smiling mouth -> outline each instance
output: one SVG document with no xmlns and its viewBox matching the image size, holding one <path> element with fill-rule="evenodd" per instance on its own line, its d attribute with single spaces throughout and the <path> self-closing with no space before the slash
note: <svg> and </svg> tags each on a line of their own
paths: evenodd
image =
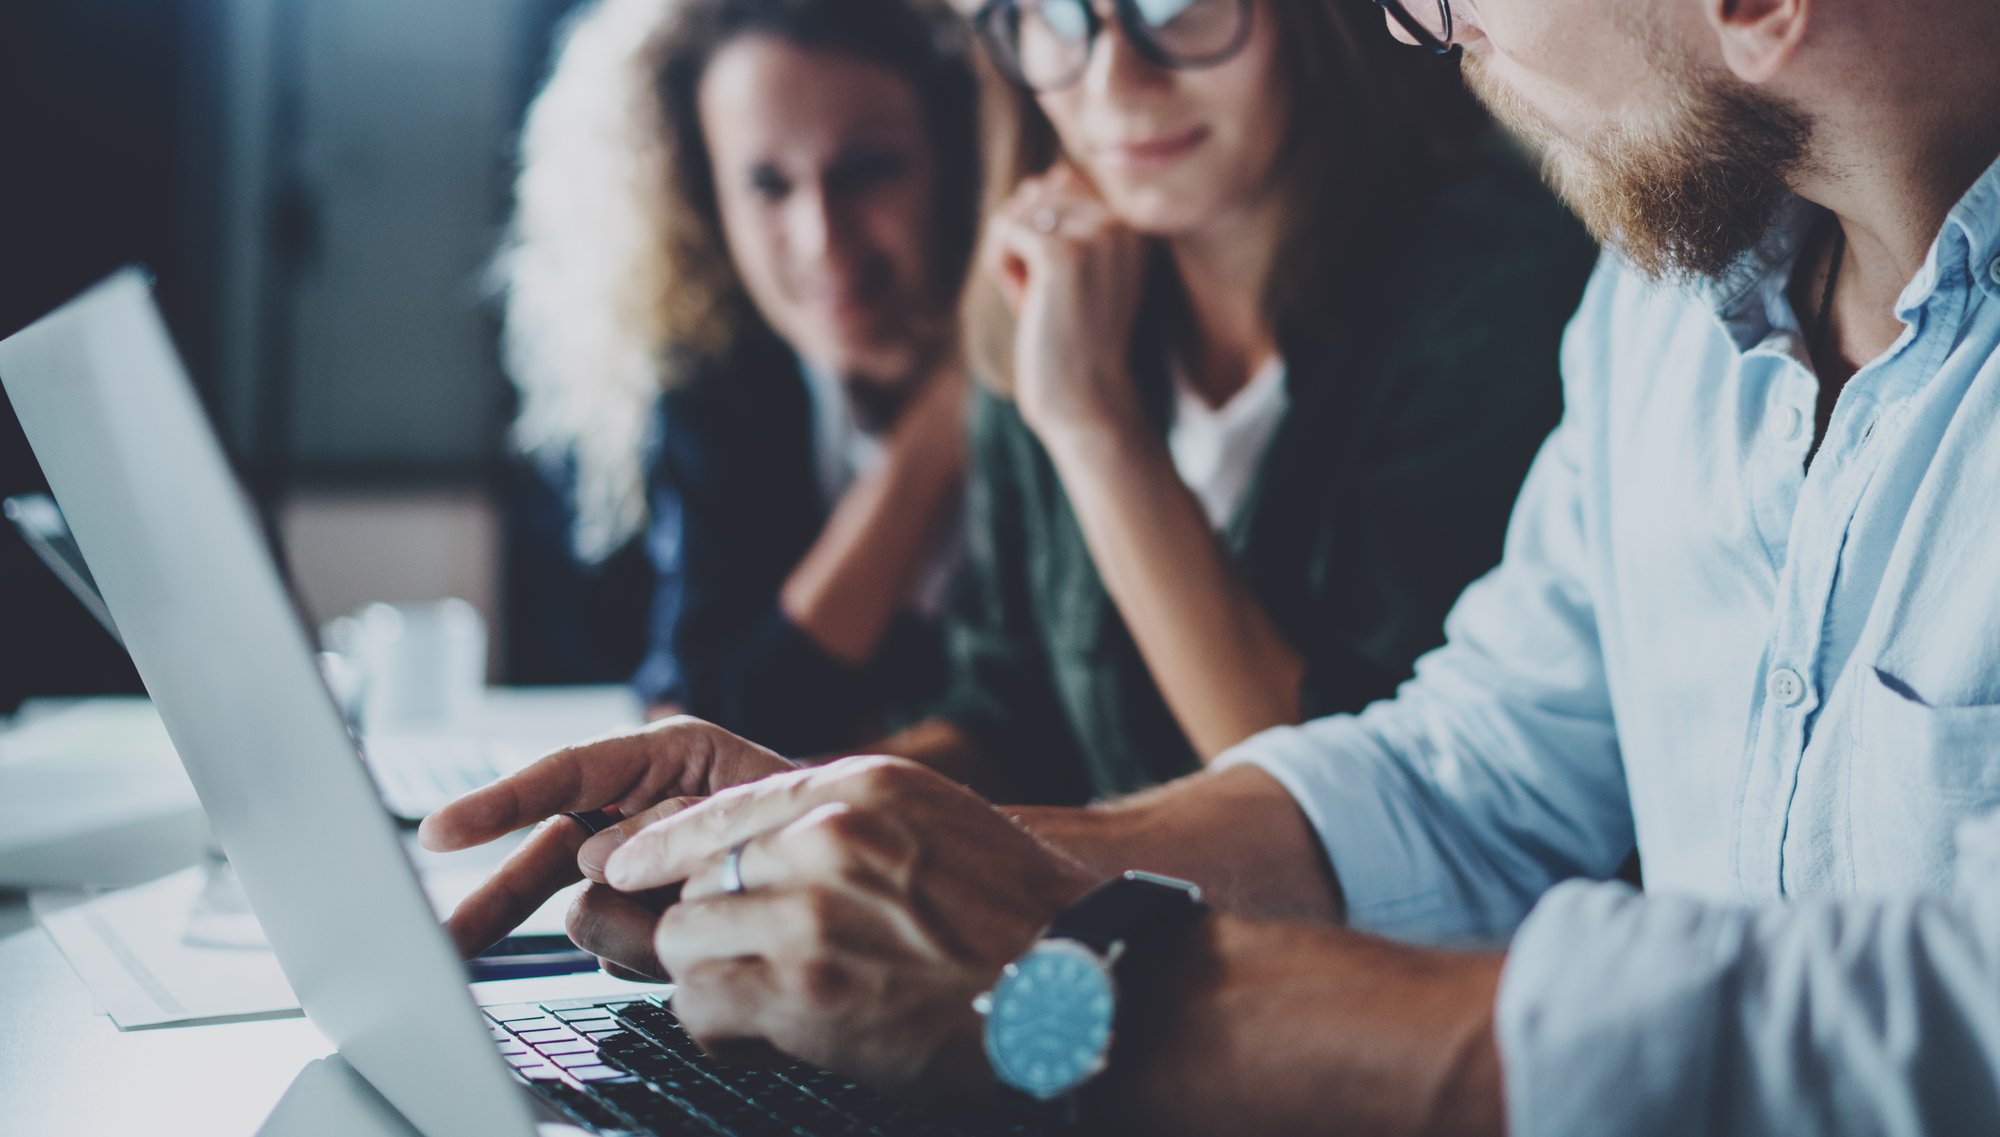
<svg viewBox="0 0 2000 1137">
<path fill-rule="evenodd" d="M 1152 169 L 1170 164 L 1193 152 L 1210 135 L 1207 126 L 1197 125 L 1183 130 L 1138 141 L 1105 146 L 1101 151 L 1102 156 L 1113 165 L 1129 169 Z"/>
</svg>

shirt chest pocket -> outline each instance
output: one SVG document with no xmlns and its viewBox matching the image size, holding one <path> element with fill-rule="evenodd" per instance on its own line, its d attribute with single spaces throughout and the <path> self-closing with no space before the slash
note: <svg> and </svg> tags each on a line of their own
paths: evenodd
<svg viewBox="0 0 2000 1137">
<path fill-rule="evenodd" d="M 1856 717 L 1856 745 L 1851 771 L 1849 807 L 1857 888 L 1866 891 L 1919 887 L 1927 891 L 1946 891 L 1951 885 L 1954 832 L 1962 820 L 2000 809 L 2000 704 L 1959 707 L 1930 705 L 1904 683 L 1869 667 L 1861 672 L 1862 690 Z"/>
</svg>

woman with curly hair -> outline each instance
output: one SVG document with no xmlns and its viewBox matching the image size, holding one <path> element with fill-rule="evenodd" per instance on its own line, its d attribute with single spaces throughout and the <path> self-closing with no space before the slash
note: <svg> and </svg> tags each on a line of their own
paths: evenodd
<svg viewBox="0 0 2000 1137">
<path fill-rule="evenodd" d="M 1254 732 L 1364 705 L 1391 693 L 1443 634 L 1445 614 L 1462 589 L 1498 561 L 1509 508 L 1540 442 L 1560 416 L 1557 343 L 1596 256 L 1591 241 L 1470 103 L 1454 66 L 1381 35 L 1381 10 L 1366 0 L 990 0 L 975 19 L 995 60 L 1014 83 L 999 152 L 971 336 L 981 375 L 1002 390 L 976 396 L 970 500 L 970 587 L 953 631 L 956 683 L 935 714 L 885 746 L 1020 800 L 1064 802 L 1131 791 L 1196 770 Z"/>
<path fill-rule="evenodd" d="M 584 564 L 602 560 L 640 531 L 656 577 L 647 654 L 634 681 L 655 708 L 688 710 L 791 754 L 812 754 L 861 741 L 940 688 L 946 670 L 937 621 L 946 585 L 962 555 L 960 518 L 965 387 L 956 311 L 978 221 L 977 83 L 962 19 L 931 0 L 600 0 L 571 23 L 554 70 L 526 119 L 514 234 L 499 264 L 506 288 L 505 358 L 523 398 L 513 438 L 564 496 L 574 552 Z"/>
</svg>

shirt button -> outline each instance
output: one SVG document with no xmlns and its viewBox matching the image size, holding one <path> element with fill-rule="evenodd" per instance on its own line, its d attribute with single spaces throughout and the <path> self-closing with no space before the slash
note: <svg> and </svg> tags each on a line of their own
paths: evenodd
<svg viewBox="0 0 2000 1137">
<path fill-rule="evenodd" d="M 1769 419 L 1767 428 L 1771 437 L 1779 442 L 1788 442 L 1798 437 L 1803 424 L 1803 414 L 1796 406 L 1784 406 L 1776 410 Z"/>
<path fill-rule="evenodd" d="M 1805 682 L 1797 672 L 1788 668 L 1782 668 L 1772 672 L 1767 679 L 1767 690 L 1770 697 L 1779 704 L 1788 707 L 1796 705 L 1804 698 L 1806 691 Z"/>
</svg>

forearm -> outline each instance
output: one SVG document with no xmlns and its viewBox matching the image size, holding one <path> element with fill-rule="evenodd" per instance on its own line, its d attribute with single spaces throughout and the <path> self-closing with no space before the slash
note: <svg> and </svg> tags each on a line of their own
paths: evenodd
<svg viewBox="0 0 2000 1137">
<path fill-rule="evenodd" d="M 1089 1096 L 1090 1111 L 1127 1132 L 1153 1134 L 1312 1134 L 1495 1137 L 1505 1131 L 1501 1067 L 1492 1021 L 1503 957 L 1449 953 L 1413 948 L 1337 929 L 1259 923 L 1215 915 L 1156 960 L 1126 971 L 1111 1070 Z"/>
<path fill-rule="evenodd" d="M 817 539 L 783 585 L 779 602 L 786 616 L 833 657 L 854 665 L 871 658 L 950 510 L 961 481 L 965 446 L 957 429 L 895 437 L 882 467 L 857 480 L 839 502 Z"/>
<path fill-rule="evenodd" d="M 975 790 L 990 800 L 1006 801 L 1013 792 L 1014 785 L 1004 768 L 993 762 L 974 741 L 949 720 L 933 718 L 921 721 L 855 753 L 874 753 L 889 754 L 919 762 Z"/>
<path fill-rule="evenodd" d="M 1106 879 L 1133 868 L 1153 871 L 1199 883 L 1212 906 L 1250 918 L 1331 923 L 1341 919 L 1340 890 L 1316 834 L 1289 794 L 1275 779 L 1253 766 L 1240 766 L 1221 771 L 1198 773 L 1132 797 L 1089 808 L 1019 807 L 1004 810 L 1042 839 Z"/>
<path fill-rule="evenodd" d="M 1147 429 L 1087 431 L 1045 438 L 1098 569 L 1166 702 L 1204 762 L 1264 728 L 1298 722 L 1303 660 L 1284 640 L 1235 571 L 1196 499 L 1181 481 L 1164 443 Z"/>
</svg>

